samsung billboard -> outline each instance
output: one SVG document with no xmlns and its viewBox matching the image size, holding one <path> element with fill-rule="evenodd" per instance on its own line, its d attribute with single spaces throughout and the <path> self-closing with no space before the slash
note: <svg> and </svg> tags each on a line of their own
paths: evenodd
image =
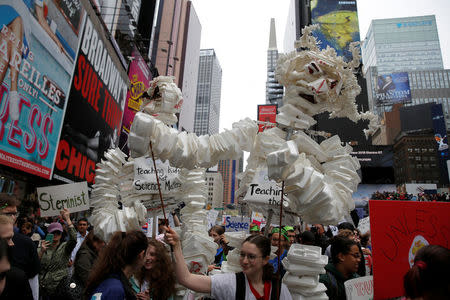
<svg viewBox="0 0 450 300">
<path fill-rule="evenodd" d="M 352 53 L 348 50 L 350 42 L 356 42 L 360 41 L 359 25 L 358 20 L 356 0 L 352 1 L 332 0 L 311 0 L 311 23 L 319 25 L 319 29 L 314 32 L 314 35 L 321 43 L 319 48 L 324 49 L 328 46 L 334 48 L 339 56 L 344 56 L 347 61 L 352 60 Z"/>
</svg>

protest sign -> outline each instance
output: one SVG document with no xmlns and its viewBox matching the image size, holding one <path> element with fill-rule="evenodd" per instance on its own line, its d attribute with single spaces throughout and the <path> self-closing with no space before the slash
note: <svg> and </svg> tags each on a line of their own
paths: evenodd
<svg viewBox="0 0 450 300">
<path fill-rule="evenodd" d="M 248 234 L 249 230 L 250 218 L 248 217 L 243 217 L 239 216 L 233 217 L 228 215 L 225 219 L 225 231 L 227 232 L 242 231 L 246 231 Z"/>
<path fill-rule="evenodd" d="M 360 219 L 358 225 L 358 229 L 360 230 L 361 234 L 365 234 L 370 231 L 370 217 L 365 217 L 367 218 Z"/>
<path fill-rule="evenodd" d="M 66 208 L 72 213 L 87 210 L 89 209 L 89 198 L 87 186 L 87 181 L 82 182 L 37 188 L 37 192 L 39 201 L 41 217 L 56 216 L 60 214 L 60 211 Z"/>
<path fill-rule="evenodd" d="M 215 225 L 216 225 L 216 222 L 219 212 L 218 210 L 209 210 L 207 215 L 208 223 L 208 229 L 209 229 Z"/>
<path fill-rule="evenodd" d="M 366 276 L 349 280 L 344 283 L 345 287 L 346 294 L 347 300 L 372 300 L 374 292 L 373 283 L 373 276 Z"/>
<path fill-rule="evenodd" d="M 428 244 L 440 245 L 446 248 L 450 248 L 450 227 L 447 219 L 450 214 L 450 203 L 440 202 L 428 202 L 369 200 L 371 237 L 373 249 L 373 260 L 374 286 L 375 290 L 374 299 L 384 299 L 397 297 L 403 295 L 403 277 L 413 263 L 415 255 L 420 248 Z"/>
<path fill-rule="evenodd" d="M 158 187 L 156 177 L 156 172 L 158 173 L 159 181 L 161 187 L 161 191 L 164 193 L 174 192 L 181 187 L 181 183 L 177 180 L 180 169 L 171 167 L 167 161 L 163 163 L 159 160 L 156 161 L 157 172 L 155 170 L 152 158 L 141 157 L 136 159 L 135 158 L 134 171 L 134 180 L 133 184 L 135 188 L 136 193 L 158 194 Z"/>
<path fill-rule="evenodd" d="M 267 168 L 261 168 L 256 171 L 255 176 L 249 186 L 249 188 L 243 200 L 244 202 L 248 202 L 255 203 L 261 205 L 265 205 L 271 207 L 279 207 L 281 199 L 281 187 L 274 180 L 269 180 Z M 289 202 L 289 198 L 288 200 L 285 193 L 284 198 L 284 206 L 287 206 Z"/>
<path fill-rule="evenodd" d="M 256 224 L 261 228 L 261 225 L 265 225 L 265 220 L 264 215 L 258 212 L 252 212 L 251 223 L 255 223 Z"/>
</svg>

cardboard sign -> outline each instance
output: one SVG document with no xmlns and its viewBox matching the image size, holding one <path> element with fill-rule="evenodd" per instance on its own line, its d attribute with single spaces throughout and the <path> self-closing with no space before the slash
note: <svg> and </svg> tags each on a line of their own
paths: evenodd
<svg viewBox="0 0 450 300">
<path fill-rule="evenodd" d="M 358 278 L 348 280 L 344 283 L 345 287 L 346 295 L 348 300 L 372 300 L 374 295 L 373 276 L 367 276 Z"/>
<path fill-rule="evenodd" d="M 37 188 L 37 192 L 39 201 L 41 217 L 57 216 L 65 208 L 69 209 L 70 213 L 89 210 L 89 196 L 88 194 L 87 181 L 82 182 Z"/>
<path fill-rule="evenodd" d="M 362 235 L 370 231 L 370 217 L 365 217 L 367 218 L 360 219 L 358 224 L 358 228 L 361 232 Z"/>
<path fill-rule="evenodd" d="M 450 248 L 450 226 L 448 220 L 450 213 L 450 203 L 442 202 L 423 202 L 401 201 L 369 200 L 371 234 L 373 250 L 373 262 L 374 286 L 375 290 L 374 299 L 383 299 L 403 296 L 403 276 L 408 271 L 416 253 L 422 247 L 428 244 L 435 244 Z"/>
<path fill-rule="evenodd" d="M 227 216 L 225 219 L 225 230 L 226 232 L 241 231 L 246 231 L 248 234 L 249 230 L 250 218 L 248 217 L 243 217 L 239 216 L 235 217 Z"/>
<path fill-rule="evenodd" d="M 218 210 L 209 210 L 207 215 L 208 223 L 208 230 L 215 225 L 216 225 L 216 222 L 219 212 Z"/>
<path fill-rule="evenodd" d="M 158 188 L 156 176 L 158 172 L 159 182 L 161 187 L 161 191 L 164 193 L 174 192 L 181 187 L 181 183 L 176 180 L 181 169 L 171 167 L 167 161 L 163 163 L 162 161 L 158 160 L 156 162 L 156 166 L 157 170 L 155 172 L 153 161 L 151 158 L 140 157 L 135 159 L 134 170 L 134 180 L 133 184 L 135 188 L 136 193 L 153 194 L 158 194 Z"/>
<path fill-rule="evenodd" d="M 253 180 L 252 181 L 246 194 L 243 201 L 266 205 L 272 207 L 279 207 L 281 199 L 281 187 L 274 180 L 269 180 L 267 168 L 262 169 L 258 169 Z M 284 199 L 285 206 L 288 203 L 287 194 L 285 194 Z"/>
</svg>

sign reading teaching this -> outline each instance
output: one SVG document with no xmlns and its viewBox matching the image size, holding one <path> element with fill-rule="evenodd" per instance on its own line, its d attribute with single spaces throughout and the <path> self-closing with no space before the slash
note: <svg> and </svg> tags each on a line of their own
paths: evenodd
<svg viewBox="0 0 450 300">
<path fill-rule="evenodd" d="M 374 299 L 380 299 L 393 298 L 403 295 L 403 277 L 413 264 L 415 255 L 419 249 L 429 244 L 441 245 L 446 248 L 450 248 L 450 226 L 448 220 L 450 213 L 450 203 L 440 202 L 389 201 L 369 200 L 371 234 L 373 249 Z"/>
<path fill-rule="evenodd" d="M 180 169 L 171 167 L 167 161 L 163 163 L 162 161 L 158 160 L 156 162 L 156 166 L 157 170 L 155 171 L 153 160 L 150 158 L 142 157 L 135 159 L 134 170 L 134 180 L 133 184 L 137 193 L 154 194 L 158 194 L 158 187 L 156 177 L 156 173 L 158 174 L 161 191 L 167 193 L 175 191 L 181 187 L 181 183 L 177 180 Z"/>
<path fill-rule="evenodd" d="M 345 287 L 346 295 L 348 300 L 372 300 L 374 295 L 373 280 L 373 276 L 366 276 L 349 280 L 344 283 Z"/>
<path fill-rule="evenodd" d="M 65 208 L 69 209 L 70 213 L 89 210 L 89 196 L 88 194 L 87 181 L 82 182 L 37 188 L 37 192 L 39 201 L 41 217 L 57 216 Z"/>
<path fill-rule="evenodd" d="M 225 219 L 225 231 L 227 232 L 240 231 L 244 231 L 248 232 L 249 230 L 250 218 L 248 217 L 243 217 L 239 216 L 233 217 L 228 215 Z"/>
<path fill-rule="evenodd" d="M 266 204 L 266 205 L 279 207 L 281 199 L 281 187 L 279 187 L 275 181 L 269 180 L 268 175 L 267 168 L 263 169 L 259 169 L 257 170 L 254 178 L 251 183 L 247 192 L 244 198 L 244 201 L 261 204 Z M 286 199 L 287 194 L 285 194 L 284 200 L 288 200 Z"/>
</svg>

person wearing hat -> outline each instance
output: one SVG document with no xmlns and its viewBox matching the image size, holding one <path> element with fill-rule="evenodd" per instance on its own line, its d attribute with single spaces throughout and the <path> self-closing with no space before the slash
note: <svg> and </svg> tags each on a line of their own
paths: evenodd
<svg viewBox="0 0 450 300">
<path fill-rule="evenodd" d="M 289 243 L 289 248 L 295 241 L 295 236 L 296 238 L 295 231 L 294 227 L 290 226 L 284 226 L 284 230 L 287 232 Z"/>
<path fill-rule="evenodd" d="M 251 223 L 250 226 L 250 234 L 253 235 L 259 235 L 260 233 L 260 231 L 259 226 L 255 223 Z"/>
<path fill-rule="evenodd" d="M 272 264 L 275 274 L 278 270 L 278 255 L 280 255 L 280 270 L 281 278 L 282 278 L 285 272 L 283 265 L 281 263 L 282 259 L 286 257 L 288 250 L 290 246 L 289 238 L 287 232 L 284 227 L 280 228 L 276 227 L 272 229 L 271 241 L 271 245 L 274 247 L 278 247 L 279 245 L 279 241 L 281 238 L 281 248 L 276 251 L 275 253 L 277 256 L 269 261 L 270 264 Z"/>
<path fill-rule="evenodd" d="M 41 269 L 39 279 L 41 286 L 41 292 L 45 299 L 54 299 L 59 282 L 69 275 L 67 266 L 71 256 L 72 251 L 76 245 L 77 241 L 77 237 L 75 228 L 70 218 L 70 211 L 66 208 L 60 212 L 62 217 L 67 224 L 69 240 L 67 241 L 61 241 L 63 230 L 62 225 L 58 222 L 51 223 L 48 228 L 48 234 L 53 234 L 53 239 L 51 242 L 47 240 L 42 241 L 41 246 L 38 253 L 41 260 Z"/>
</svg>

